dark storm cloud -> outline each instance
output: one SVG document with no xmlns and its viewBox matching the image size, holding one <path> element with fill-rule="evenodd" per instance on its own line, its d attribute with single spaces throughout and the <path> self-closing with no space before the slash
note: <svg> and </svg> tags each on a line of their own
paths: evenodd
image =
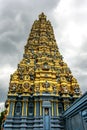
<svg viewBox="0 0 87 130">
<path fill-rule="evenodd" d="M 13 42 L 7 39 L 7 41 L 3 38 L 0 44 L 0 53 L 4 55 L 4 54 L 8 55 L 7 54 L 11 55 L 16 53 L 17 51 L 17 49 L 15 45 L 11 43 Z"/>
<path fill-rule="evenodd" d="M 39 12 L 40 14 L 43 10 L 44 11 L 48 14 L 50 14 L 57 5 L 58 4 L 58 0 L 51 1 L 49 0 L 48 1 L 44 0 L 37 0 L 37 1 L 35 0 L 31 2 L 27 0 L 23 1 L 25 0 L 18 0 L 20 1 L 15 0 L 11 1 L 13 0 L 6 0 L 8 1 L 3 0 L 2 3 L 2 10 L 0 14 L 0 22 L 1 20 L 0 25 L 1 26 L 0 33 L 0 44 L 1 42 L 0 46 L 2 46 L 3 41 L 2 41 L 4 37 L 4 42 L 9 42 L 9 40 L 11 40 L 13 45 L 13 42 L 15 42 L 15 46 L 16 46 L 15 50 L 12 52 L 14 53 L 16 49 L 16 48 L 21 49 L 20 47 L 22 46 L 22 50 L 25 43 L 21 43 L 24 45 L 20 45 L 20 44 L 22 41 L 26 41 L 28 35 L 33 21 L 36 19 L 37 19 Z M 4 48 L 2 49 L 3 52 L 3 50 L 4 49 L 5 50 Z M 3 45 L 3 46 L 4 47 L 4 44 Z M 13 46 L 12 44 L 11 46 Z"/>
<path fill-rule="evenodd" d="M 0 39 L 0 60 L 1 58 L 0 67 L 2 67 L 4 65 L 9 64 L 14 67 L 15 67 L 15 64 L 13 63 L 18 62 L 18 57 L 21 55 L 17 55 L 20 53 L 19 52 L 16 46 L 15 47 L 15 43 L 10 39 L 12 38 L 8 39 L 8 37 L 4 37 Z"/>
<path fill-rule="evenodd" d="M 2 102 L 6 101 L 7 95 L 8 88 L 7 90 L 6 86 L 1 85 L 4 87 L 2 88 L 0 88 L 0 102 Z M 5 88 L 6 88 L 6 89 L 5 90 Z"/>
<path fill-rule="evenodd" d="M 59 0 L 31 0 L 33 1 L 25 0 L 0 0 L 0 60 L 1 58 L 0 65 L 0 70 L 4 69 L 8 69 L 8 66 L 7 68 L 3 68 L 3 66 L 5 66 L 9 65 L 9 66 L 14 68 L 15 69 L 17 68 L 17 64 L 19 63 L 22 58 L 23 54 L 24 46 L 26 43 L 28 36 L 30 32 L 31 27 L 34 21 L 34 20 L 38 19 L 38 15 L 42 12 L 46 12 L 44 13 L 52 19 L 52 13 L 54 9 L 55 9 L 59 2 Z M 7 75 L 2 79 L 1 73 L 0 72 L 1 79 L 0 77 L 0 102 L 5 101 L 8 89 L 8 78 L 9 74 L 5 74 Z M 9 79 L 10 81 L 10 78 Z"/>
<path fill-rule="evenodd" d="M 37 10 L 36 12 L 43 10 L 49 10 L 47 11 L 52 10 L 56 5 L 57 7 L 57 5 L 59 1 L 60 0 L 49 1 L 51 0 L 45 1 L 47 0 L 35 0 L 31 1 L 27 0 L 18 0 L 20 1 L 15 0 L 11 1 L 13 0 L 5 0 L 7 1 L 3 0 L 4 7 L 2 8 L 8 8 L 8 12 L 11 8 L 16 11 L 13 13 L 17 13 L 15 12 L 19 10 L 22 11 L 26 11 L 27 9 L 29 14 L 30 13 L 34 10 L 34 11 Z"/>
<path fill-rule="evenodd" d="M 7 79 L 7 77 L 3 78 L 0 77 L 0 102 L 1 102 L 5 101 L 7 97 L 7 93 L 9 85 L 8 78 L 10 78 L 10 74 Z M 1 71 L 0 73 L 1 75 Z"/>
</svg>

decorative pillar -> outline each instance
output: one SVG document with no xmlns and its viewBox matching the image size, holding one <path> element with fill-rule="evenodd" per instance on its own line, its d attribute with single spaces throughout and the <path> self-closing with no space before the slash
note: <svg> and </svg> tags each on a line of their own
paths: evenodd
<svg viewBox="0 0 87 130">
<path fill-rule="evenodd" d="M 23 115 L 24 105 L 24 101 L 22 101 L 22 117 Z"/>
<path fill-rule="evenodd" d="M 40 116 L 42 116 L 42 100 L 40 100 Z"/>
<path fill-rule="evenodd" d="M 38 99 L 36 102 L 36 116 L 38 117 L 40 114 L 40 103 Z"/>
<path fill-rule="evenodd" d="M 57 116 L 57 112 L 56 105 L 56 99 L 53 103 L 53 106 L 54 110 L 53 108 L 54 112 L 54 116 Z"/>
<path fill-rule="evenodd" d="M 57 100 L 56 104 L 57 116 L 59 116 L 58 107 L 58 102 Z"/>
<path fill-rule="evenodd" d="M 28 116 L 28 100 L 26 100 L 26 116 Z"/>
<path fill-rule="evenodd" d="M 54 107 L 53 101 L 52 99 L 52 116 L 54 116 L 54 108 L 53 105 Z"/>
<path fill-rule="evenodd" d="M 14 99 L 13 104 L 12 116 L 14 116 L 15 105 L 15 101 Z"/>
<path fill-rule="evenodd" d="M 27 107 L 28 101 L 25 96 L 22 101 L 22 116 L 21 125 L 21 129 L 19 130 L 26 130 L 26 121 L 27 111 Z"/>
<path fill-rule="evenodd" d="M 9 112 L 8 116 L 12 117 L 13 115 L 14 117 L 14 110 L 15 104 L 15 100 L 8 100 L 10 101 Z"/>
<path fill-rule="evenodd" d="M 7 111 L 7 116 L 9 116 L 10 108 L 10 100 L 8 100 L 8 104 Z"/>
<path fill-rule="evenodd" d="M 23 98 L 23 102 L 22 109 L 22 116 L 27 116 L 27 109 L 28 105 L 27 107 L 28 103 L 28 100 L 25 98 Z"/>
<path fill-rule="evenodd" d="M 34 100 L 34 116 L 36 116 L 36 100 Z"/>
</svg>

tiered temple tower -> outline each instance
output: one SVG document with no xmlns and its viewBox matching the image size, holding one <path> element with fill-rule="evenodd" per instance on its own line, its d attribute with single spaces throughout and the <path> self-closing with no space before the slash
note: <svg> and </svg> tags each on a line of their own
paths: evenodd
<svg viewBox="0 0 87 130">
<path fill-rule="evenodd" d="M 17 70 L 11 75 L 8 94 L 6 105 L 7 109 L 7 117 L 4 126 L 4 130 L 55 130 L 62 129 L 61 120 L 60 118 L 59 118 L 63 111 L 65 111 L 81 94 L 79 86 L 77 81 L 73 76 L 71 72 L 71 71 L 67 65 L 63 60 L 63 58 L 58 49 L 53 30 L 53 28 L 49 20 L 47 20 L 45 15 L 43 13 L 39 15 L 39 19 L 35 21 L 34 21 L 29 37 L 25 46 L 23 57 L 23 58 L 18 65 Z"/>
</svg>

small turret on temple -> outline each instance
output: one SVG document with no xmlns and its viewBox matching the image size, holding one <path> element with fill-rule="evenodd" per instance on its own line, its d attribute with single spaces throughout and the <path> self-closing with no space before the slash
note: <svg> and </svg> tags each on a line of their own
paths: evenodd
<svg viewBox="0 0 87 130">
<path fill-rule="evenodd" d="M 12 130 L 13 126 L 16 130 L 47 130 L 57 130 L 59 127 L 61 130 L 61 125 L 56 122 L 60 118 L 58 118 L 64 110 L 65 111 L 81 94 L 78 82 L 77 81 L 73 76 L 68 66 L 63 60 L 63 58 L 59 51 L 55 38 L 53 30 L 51 23 L 46 17 L 43 12 L 41 13 L 38 20 L 35 20 L 32 26 L 31 31 L 28 38 L 27 43 L 24 48 L 24 51 L 23 58 L 18 65 L 17 70 L 11 75 L 7 100 L 7 112 L 8 110 L 7 119 L 7 124 L 5 130 Z M 16 125 L 16 120 L 18 120 L 17 124 Z"/>
</svg>

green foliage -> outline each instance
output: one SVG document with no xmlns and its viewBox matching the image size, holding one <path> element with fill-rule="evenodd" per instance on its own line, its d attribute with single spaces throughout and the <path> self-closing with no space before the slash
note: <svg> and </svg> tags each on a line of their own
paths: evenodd
<svg viewBox="0 0 87 130">
<path fill-rule="evenodd" d="M 0 113 L 0 130 L 1 130 L 2 121 L 4 117 L 5 111 L 4 111 Z"/>
</svg>

